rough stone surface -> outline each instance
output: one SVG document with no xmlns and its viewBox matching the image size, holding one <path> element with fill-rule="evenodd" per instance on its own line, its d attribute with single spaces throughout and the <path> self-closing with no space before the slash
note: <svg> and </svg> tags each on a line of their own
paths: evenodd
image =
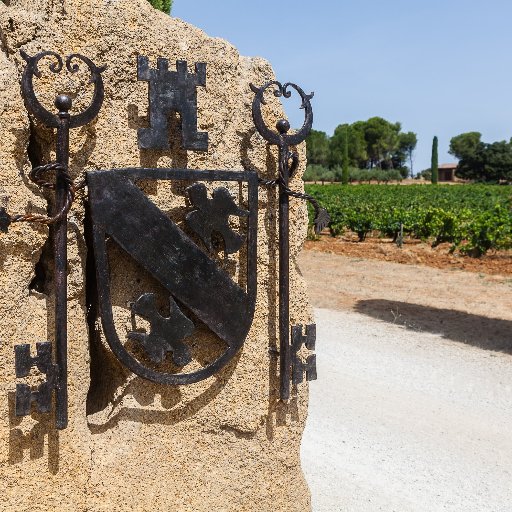
<svg viewBox="0 0 512 512">
<path fill-rule="evenodd" d="M 307 411 L 307 386 L 300 387 L 286 407 L 278 402 L 278 360 L 268 353 L 277 344 L 277 203 L 274 191 L 261 190 L 259 205 L 258 263 L 258 300 L 253 325 L 242 351 L 223 372 L 199 384 L 170 389 L 135 378 L 115 360 L 105 343 L 98 320 L 87 323 L 87 245 L 84 236 L 86 193 L 81 193 L 69 217 L 69 428 L 58 433 L 52 427 L 52 420 L 36 414 L 21 420 L 14 416 L 12 399 L 15 386 L 13 345 L 20 343 L 53 340 L 51 254 L 46 245 L 47 228 L 19 224 L 0 236 L 0 375 L 1 439 L 0 510 L 133 511 L 159 510 L 198 511 L 310 511 L 310 496 L 300 467 L 299 448 Z M 13 213 L 47 210 L 48 200 L 26 179 L 30 166 L 53 160 L 52 133 L 27 116 L 19 91 L 19 79 L 24 66 L 19 50 L 32 54 L 49 49 L 64 55 L 78 51 L 108 69 L 103 73 L 107 97 L 97 121 L 71 132 L 71 174 L 77 178 L 87 169 L 107 169 L 130 166 L 211 169 L 256 168 L 264 178 L 276 176 L 276 155 L 254 130 L 250 111 L 252 96 L 248 83 L 262 84 L 273 78 L 272 68 L 265 60 L 244 58 L 225 40 L 210 38 L 199 29 L 154 10 L 146 0 L 11 0 L 8 7 L 0 3 L 0 201 Z M 138 150 L 136 129 L 147 126 L 147 82 L 137 82 L 136 55 L 147 55 L 153 67 L 157 57 L 207 63 L 207 87 L 198 89 L 198 130 L 209 132 L 209 150 L 205 153 L 180 150 L 177 123 L 172 132 L 172 148 L 164 152 Z M 121 334 L 131 328 L 129 304 L 143 292 L 159 290 L 121 250 L 110 246 L 115 325 Z M 181 222 L 185 184 L 147 183 L 143 189 L 156 204 Z M 53 76 L 46 72 L 37 83 L 39 97 L 50 107 L 58 87 L 71 91 L 86 82 L 87 74 Z M 291 266 L 291 322 L 304 324 L 312 319 L 301 276 L 293 260 Z M 294 199 L 291 210 L 291 253 L 294 261 L 301 248 L 306 228 L 306 207 Z M 283 115 L 278 102 L 270 101 L 265 113 L 271 126 Z M 237 258 L 231 255 L 226 267 L 239 279 Z M 86 105 L 91 95 L 81 94 L 74 99 L 77 110 Z M 291 186 L 301 189 L 300 171 Z M 304 161 L 304 146 L 298 148 Z"/>
</svg>

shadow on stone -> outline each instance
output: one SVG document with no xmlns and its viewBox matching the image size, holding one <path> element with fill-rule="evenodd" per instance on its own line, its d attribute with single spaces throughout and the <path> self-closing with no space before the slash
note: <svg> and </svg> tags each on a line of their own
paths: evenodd
<svg viewBox="0 0 512 512">
<path fill-rule="evenodd" d="M 463 343 L 487 350 L 498 351 L 512 354 L 512 321 L 481 316 L 454 310 L 442 309 L 397 301 L 381 300 L 360 300 L 355 307 L 356 311 L 374 318 L 405 327 L 415 331 L 424 331 L 440 335 L 447 339 Z"/>
<path fill-rule="evenodd" d="M 169 387 L 149 382 L 137 376 L 126 383 L 124 389 L 114 398 L 109 401 L 108 406 L 101 415 L 94 418 L 88 416 L 88 425 L 92 434 L 101 434 L 117 426 L 120 421 L 127 421 L 148 424 L 173 425 L 183 421 L 193 416 L 206 406 L 222 391 L 235 369 L 239 359 L 239 354 L 221 371 L 215 377 L 215 381 L 203 392 L 191 400 L 182 402 L 182 396 L 179 387 Z M 129 395 L 142 407 L 127 407 L 122 405 L 123 399 Z M 170 410 L 157 410 L 145 408 L 154 404 L 158 395 L 160 399 L 161 406 Z M 88 410 L 90 416 L 93 412 Z M 101 418 L 106 418 L 103 422 Z"/>
<path fill-rule="evenodd" d="M 29 451 L 31 460 L 39 459 L 45 456 L 45 438 L 47 438 L 47 443 L 46 451 L 48 459 L 48 471 L 52 474 L 57 474 L 59 469 L 59 432 L 55 428 L 53 415 L 41 414 L 32 411 L 32 419 L 37 422 L 27 433 L 19 427 L 23 419 L 15 415 L 15 393 L 11 392 L 8 397 L 9 405 L 9 420 L 10 424 L 9 437 L 9 465 L 22 464 L 25 452 Z"/>
</svg>

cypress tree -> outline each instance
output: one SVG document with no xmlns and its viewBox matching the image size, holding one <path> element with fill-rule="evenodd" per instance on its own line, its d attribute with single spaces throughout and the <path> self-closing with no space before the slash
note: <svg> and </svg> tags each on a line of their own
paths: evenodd
<svg viewBox="0 0 512 512">
<path fill-rule="evenodd" d="M 438 182 L 438 174 L 439 176 L 438 167 L 438 139 L 436 135 L 433 140 L 432 148 L 431 169 L 431 180 L 432 184 L 437 184 Z"/>
<path fill-rule="evenodd" d="M 349 126 L 347 123 L 345 131 L 345 138 L 343 146 L 343 156 L 342 179 L 342 184 L 348 184 L 349 180 L 349 161 L 348 148 L 349 140 L 348 142 L 349 134 Z"/>
<path fill-rule="evenodd" d="M 166 13 L 170 14 L 170 13 L 172 6 L 172 1 L 174 0 L 149 0 L 149 1 L 153 7 Z"/>
</svg>

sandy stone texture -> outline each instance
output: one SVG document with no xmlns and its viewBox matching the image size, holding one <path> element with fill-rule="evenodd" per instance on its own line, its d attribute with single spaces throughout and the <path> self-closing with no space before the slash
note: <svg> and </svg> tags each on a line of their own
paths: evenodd
<svg viewBox="0 0 512 512">
<path fill-rule="evenodd" d="M 69 428 L 56 433 L 51 420 L 35 413 L 22 419 L 14 417 L 14 344 L 53 340 L 52 264 L 47 228 L 18 224 L 0 238 L 0 373 L 1 441 L 0 510 L 124 511 L 310 511 L 310 496 L 300 467 L 299 448 L 307 411 L 307 386 L 300 387 L 286 406 L 278 401 L 278 359 L 268 351 L 277 345 L 277 202 L 275 192 L 261 189 L 259 199 L 258 262 L 258 295 L 254 322 L 241 352 L 221 373 L 203 382 L 185 387 L 161 387 L 134 376 L 114 358 L 104 340 L 91 281 L 91 253 L 84 234 L 88 191 L 81 191 L 69 217 Z M 11 0 L 8 7 L 0 2 L 0 200 L 11 213 L 44 212 L 51 198 L 40 193 L 26 178 L 30 167 L 53 160 L 53 133 L 26 114 L 18 87 L 24 65 L 20 49 L 31 55 L 49 49 L 61 54 L 80 53 L 104 66 L 105 102 L 96 121 L 72 131 L 70 173 L 78 180 L 86 170 L 102 170 L 128 166 L 209 169 L 257 169 L 262 177 L 275 177 L 277 153 L 255 131 L 251 116 L 251 82 L 260 85 L 274 78 L 271 66 L 263 59 L 241 57 L 232 45 L 153 9 L 146 0 Z M 207 153 L 181 150 L 178 121 L 171 122 L 171 148 L 167 151 L 138 150 L 136 129 L 147 126 L 148 83 L 137 81 L 137 55 L 147 55 L 153 68 L 158 57 L 188 61 L 191 71 L 195 62 L 207 63 L 207 86 L 198 88 L 198 129 L 210 133 Z M 131 327 L 130 305 L 142 292 L 162 292 L 115 244 L 109 244 L 113 309 L 117 331 L 123 336 Z M 295 262 L 306 234 L 306 205 L 294 200 L 291 209 L 291 319 L 294 324 L 310 322 L 313 315 Z M 88 104 L 91 94 L 87 73 L 53 75 L 42 65 L 43 76 L 36 83 L 39 98 L 50 109 L 58 88 L 74 94 L 75 113 Z M 186 183 L 143 183 L 142 187 L 152 201 L 179 223 L 183 222 Z M 269 99 L 265 113 L 270 127 L 284 115 L 276 99 Z M 235 254 L 223 263 L 235 279 L 244 281 L 243 268 Z M 291 184 L 296 191 L 302 187 L 301 168 Z M 199 341 L 215 345 L 210 333 L 203 332 Z M 227 184 L 232 193 L 244 196 L 246 189 Z M 40 378 L 35 371 L 28 381 L 36 384 Z M 306 148 L 298 147 L 304 165 Z M 206 360 L 211 355 L 206 348 L 201 356 Z"/>
</svg>

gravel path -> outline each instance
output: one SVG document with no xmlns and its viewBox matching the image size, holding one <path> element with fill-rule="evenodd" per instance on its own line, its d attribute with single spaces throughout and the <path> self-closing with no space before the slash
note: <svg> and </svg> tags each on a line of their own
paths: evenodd
<svg viewBox="0 0 512 512">
<path fill-rule="evenodd" d="M 302 446 L 303 467 L 312 492 L 314 512 L 362 511 L 413 512 L 512 512 L 512 355 L 483 349 L 429 332 L 412 330 L 359 312 L 316 309 L 316 318 L 318 329 L 317 353 L 319 380 L 311 384 L 309 416 Z"/>
</svg>

